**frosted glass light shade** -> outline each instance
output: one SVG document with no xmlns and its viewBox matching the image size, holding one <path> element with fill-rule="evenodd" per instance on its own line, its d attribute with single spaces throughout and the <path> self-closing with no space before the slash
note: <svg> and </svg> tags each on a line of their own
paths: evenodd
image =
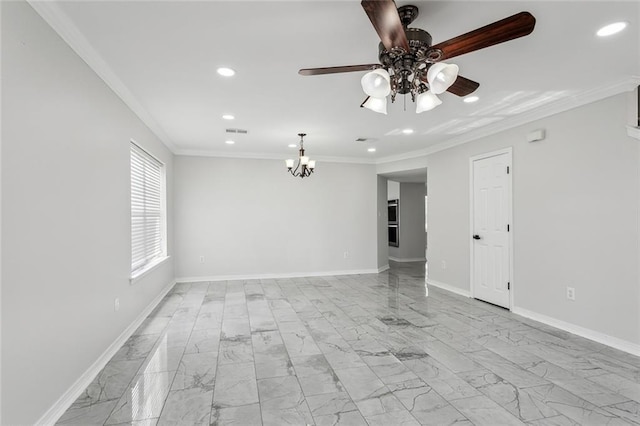
<svg viewBox="0 0 640 426">
<path fill-rule="evenodd" d="M 370 96 L 366 102 L 364 102 L 362 106 L 375 112 L 381 113 L 387 115 L 387 97 L 378 98 Z"/>
<path fill-rule="evenodd" d="M 301 164 L 303 165 L 307 165 L 309 162 L 309 157 L 307 156 L 304 156 L 300 157 Z"/>
<path fill-rule="evenodd" d="M 427 80 L 429 84 L 430 91 L 437 95 L 444 92 L 454 83 L 458 76 L 459 68 L 456 64 L 448 64 L 441 62 L 439 62 L 432 65 L 427 72 Z"/>
<path fill-rule="evenodd" d="M 293 168 L 294 162 L 294 160 L 292 159 L 287 159 L 286 161 L 285 159 L 286 167 L 289 168 Z"/>
<path fill-rule="evenodd" d="M 389 73 L 383 69 L 376 69 L 364 75 L 361 80 L 361 84 L 364 92 L 369 96 L 379 98 L 387 97 L 391 90 Z"/>
<path fill-rule="evenodd" d="M 443 103 L 437 96 L 430 91 L 426 91 L 418 95 L 416 101 L 416 113 L 419 113 L 431 110 L 441 104 Z"/>
<path fill-rule="evenodd" d="M 310 169 L 314 169 L 315 167 L 316 161 L 314 160 L 310 160 L 308 164 L 308 166 Z"/>
</svg>

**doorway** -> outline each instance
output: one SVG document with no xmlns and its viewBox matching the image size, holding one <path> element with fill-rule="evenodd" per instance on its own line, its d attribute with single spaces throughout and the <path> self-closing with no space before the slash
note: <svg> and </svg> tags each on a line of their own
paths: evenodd
<svg viewBox="0 0 640 426">
<path fill-rule="evenodd" d="M 471 232 L 470 245 L 471 264 L 470 288 L 472 297 L 509 309 L 512 304 L 513 289 L 511 276 L 512 266 L 512 171 L 512 149 L 507 149 L 476 156 L 470 159 Z"/>
</svg>

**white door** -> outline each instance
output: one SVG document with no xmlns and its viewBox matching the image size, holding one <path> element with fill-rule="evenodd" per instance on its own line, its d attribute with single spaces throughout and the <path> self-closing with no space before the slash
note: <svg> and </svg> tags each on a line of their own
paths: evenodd
<svg viewBox="0 0 640 426">
<path fill-rule="evenodd" d="M 511 152 L 472 160 L 472 179 L 473 185 L 472 192 L 472 281 L 473 297 L 507 308 L 510 308 L 510 237 L 509 213 L 511 204 L 510 181 Z"/>
</svg>

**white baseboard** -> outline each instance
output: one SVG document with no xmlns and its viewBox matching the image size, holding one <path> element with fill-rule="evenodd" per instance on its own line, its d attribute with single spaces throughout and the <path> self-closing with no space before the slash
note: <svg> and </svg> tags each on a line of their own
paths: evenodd
<svg viewBox="0 0 640 426">
<path fill-rule="evenodd" d="M 47 411 L 35 424 L 41 426 L 54 425 L 65 412 L 90 384 L 109 361 L 155 308 L 176 283 L 175 280 L 168 284 L 118 337 L 105 351 Z"/>
<path fill-rule="evenodd" d="M 182 283 L 212 281 L 223 281 L 246 280 L 269 279 L 294 278 L 312 277 L 350 275 L 373 274 L 377 274 L 379 269 L 350 270 L 318 272 L 304 272 L 282 273 L 269 273 L 259 274 L 237 275 L 222 275 L 206 276 L 184 277 L 178 277 L 175 282 Z"/>
<path fill-rule="evenodd" d="M 390 267 L 388 264 L 383 266 L 379 268 L 378 269 L 378 273 L 380 273 L 386 271 L 390 269 Z"/>
<path fill-rule="evenodd" d="M 465 297 L 471 297 L 471 293 L 467 290 L 461 289 L 448 284 L 437 281 L 431 279 L 427 279 L 427 284 L 441 289 L 446 290 Z"/>
<path fill-rule="evenodd" d="M 512 313 L 528 318 L 579 336 L 629 353 L 636 356 L 640 356 L 640 345 L 596 331 L 579 326 L 522 308 L 516 307 L 512 307 Z"/>
<path fill-rule="evenodd" d="M 397 262 L 413 262 L 426 261 L 426 258 L 422 257 L 423 258 L 398 258 L 389 256 L 388 259 Z"/>
</svg>

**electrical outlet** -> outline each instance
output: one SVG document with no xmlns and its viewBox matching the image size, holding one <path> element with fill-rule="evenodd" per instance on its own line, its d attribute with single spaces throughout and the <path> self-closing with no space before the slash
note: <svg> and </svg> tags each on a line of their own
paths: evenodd
<svg viewBox="0 0 640 426">
<path fill-rule="evenodd" d="M 205 258 L 204 256 L 200 256 L 200 263 L 204 263 L 205 262 Z"/>
<path fill-rule="evenodd" d="M 442 269 L 446 269 L 447 267 L 446 261 L 442 260 L 441 263 L 441 267 Z"/>
<path fill-rule="evenodd" d="M 114 310 L 115 312 L 119 311 L 120 305 L 120 303 L 119 298 L 115 298 L 114 301 Z"/>
<path fill-rule="evenodd" d="M 567 287 L 566 290 L 566 296 L 568 300 L 576 301 L 575 300 L 575 288 L 571 287 Z"/>
</svg>

